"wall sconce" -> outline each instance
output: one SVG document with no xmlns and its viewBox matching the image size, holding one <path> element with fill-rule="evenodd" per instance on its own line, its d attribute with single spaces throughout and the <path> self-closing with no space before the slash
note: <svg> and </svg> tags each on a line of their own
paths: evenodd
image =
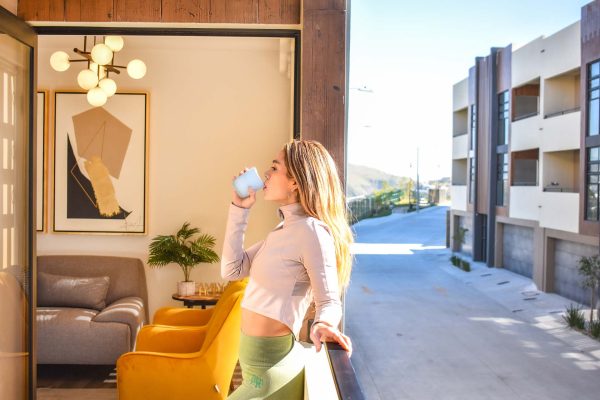
<svg viewBox="0 0 600 400">
<path fill-rule="evenodd" d="M 120 74 L 120 69 L 126 69 L 129 76 L 134 79 L 140 79 L 146 75 L 146 66 L 144 62 L 138 59 L 131 60 L 126 66 L 114 65 L 114 54 L 122 49 L 124 44 L 123 38 L 119 36 L 105 36 L 103 43 L 96 43 L 96 38 L 94 35 L 94 45 L 89 52 L 87 49 L 87 36 L 84 36 L 84 46 L 83 50 L 76 48 L 72 49 L 75 53 L 83 57 L 82 59 L 70 59 L 68 54 L 63 51 L 57 51 L 52 54 L 50 58 L 50 63 L 53 69 L 60 72 L 68 70 L 72 62 L 87 62 L 87 68 L 80 71 L 77 77 L 77 81 L 80 87 L 87 91 L 87 99 L 90 105 L 97 107 L 105 104 L 108 98 L 115 94 L 117 90 L 117 86 L 115 81 L 109 77 L 110 73 Z"/>
</svg>

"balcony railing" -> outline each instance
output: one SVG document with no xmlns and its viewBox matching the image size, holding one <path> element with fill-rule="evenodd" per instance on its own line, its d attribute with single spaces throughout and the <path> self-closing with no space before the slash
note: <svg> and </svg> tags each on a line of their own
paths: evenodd
<svg viewBox="0 0 600 400">
<path fill-rule="evenodd" d="M 559 111 L 547 114 L 544 117 L 544 119 L 546 119 L 554 117 L 571 113 L 575 112 L 580 111 L 580 107 L 578 106 L 570 109 Z"/>
<path fill-rule="evenodd" d="M 304 400 L 364 400 L 365 398 L 350 359 L 345 351 L 336 343 L 324 343 L 322 350 L 318 353 L 314 353 L 314 348 L 310 345 L 306 344 L 309 354 L 312 352 L 308 359 L 305 369 L 305 391 Z"/>
<path fill-rule="evenodd" d="M 337 343 L 330 342 L 325 344 L 327 351 L 329 361 L 334 378 L 338 394 L 338 398 L 342 400 L 364 400 L 365 398 L 359 383 L 357 379 L 355 371 L 349 358 L 346 351 Z"/>
<path fill-rule="evenodd" d="M 537 112 L 533 112 L 517 116 L 516 115 L 513 119 L 513 122 L 536 116 L 540 113 L 536 111 Z"/>
</svg>

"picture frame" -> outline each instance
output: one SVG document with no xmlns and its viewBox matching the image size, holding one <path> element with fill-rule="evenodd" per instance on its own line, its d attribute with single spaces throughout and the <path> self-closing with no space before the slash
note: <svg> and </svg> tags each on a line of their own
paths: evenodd
<svg viewBox="0 0 600 400">
<path fill-rule="evenodd" d="M 55 91 L 54 96 L 54 206 L 53 231 L 59 233 L 104 234 L 147 234 L 149 94 L 144 92 L 120 92 L 110 97 L 103 106 L 93 107 L 87 102 L 86 93 L 78 91 Z"/>
<path fill-rule="evenodd" d="M 47 203 L 48 179 L 47 175 L 48 157 L 48 128 L 49 92 L 46 90 L 38 90 L 36 94 L 37 107 L 36 147 L 36 232 L 46 232 L 47 228 Z"/>
</svg>

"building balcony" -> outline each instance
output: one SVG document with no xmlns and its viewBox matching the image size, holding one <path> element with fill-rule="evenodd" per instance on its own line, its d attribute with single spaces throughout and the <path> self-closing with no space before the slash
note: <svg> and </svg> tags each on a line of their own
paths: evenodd
<svg viewBox="0 0 600 400">
<path fill-rule="evenodd" d="M 540 217 L 539 222 L 541 227 L 571 232 L 578 233 L 579 229 L 579 192 L 552 192 L 544 191 L 541 195 L 541 200 Z"/>
<path fill-rule="evenodd" d="M 511 127 L 510 147 L 512 151 L 516 151 L 530 149 L 539 147 L 541 139 L 540 138 L 542 123 L 541 115 L 536 115 L 516 121 L 512 122 Z"/>
<path fill-rule="evenodd" d="M 579 149 L 580 145 L 580 109 L 570 110 L 566 110 L 558 114 L 548 116 L 543 120 L 543 124 L 541 148 L 543 152 L 553 151 L 570 150 Z"/>
<path fill-rule="evenodd" d="M 467 158 L 468 154 L 468 150 L 469 145 L 468 141 L 469 135 L 465 134 L 453 137 L 452 156 L 452 160 Z"/>
<path fill-rule="evenodd" d="M 541 194 L 539 186 L 510 186 L 509 213 L 509 217 L 514 218 L 538 221 L 540 216 Z"/>
<path fill-rule="evenodd" d="M 451 209 L 455 210 L 466 211 L 467 209 L 467 185 L 451 185 Z"/>
</svg>

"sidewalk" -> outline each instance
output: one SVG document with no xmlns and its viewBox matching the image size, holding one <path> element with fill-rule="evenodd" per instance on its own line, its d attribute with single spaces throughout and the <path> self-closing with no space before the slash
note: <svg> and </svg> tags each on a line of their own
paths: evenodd
<svg viewBox="0 0 600 400">
<path fill-rule="evenodd" d="M 449 250 L 445 248 L 445 207 L 436 207 L 419 213 L 399 214 L 359 222 L 353 228 L 356 234 L 355 263 L 350 286 L 346 296 L 346 332 L 352 338 L 354 346 L 352 363 L 368 400 L 562 400 L 566 399 L 598 400 L 600 391 L 600 343 L 567 327 L 560 316 L 570 301 L 554 294 L 540 293 L 529 279 L 503 269 L 489 268 L 481 263 L 472 263 L 472 272 L 465 272 L 451 265 Z"/>
<path fill-rule="evenodd" d="M 540 329 L 571 346 L 581 353 L 577 364 L 584 368 L 588 363 L 590 367 L 600 367 L 600 342 L 574 330 L 567 328 L 562 316 L 569 305 L 578 303 L 557 294 L 539 291 L 531 279 L 502 268 L 491 268 L 481 262 L 473 262 L 471 258 L 458 254 L 462 258 L 468 260 L 471 264 L 471 272 L 465 272 L 448 263 L 442 270 L 475 289 L 513 313 L 514 317 Z M 589 309 L 582 308 L 586 311 L 586 319 L 589 318 Z M 448 250 L 448 258 L 452 253 Z"/>
</svg>

